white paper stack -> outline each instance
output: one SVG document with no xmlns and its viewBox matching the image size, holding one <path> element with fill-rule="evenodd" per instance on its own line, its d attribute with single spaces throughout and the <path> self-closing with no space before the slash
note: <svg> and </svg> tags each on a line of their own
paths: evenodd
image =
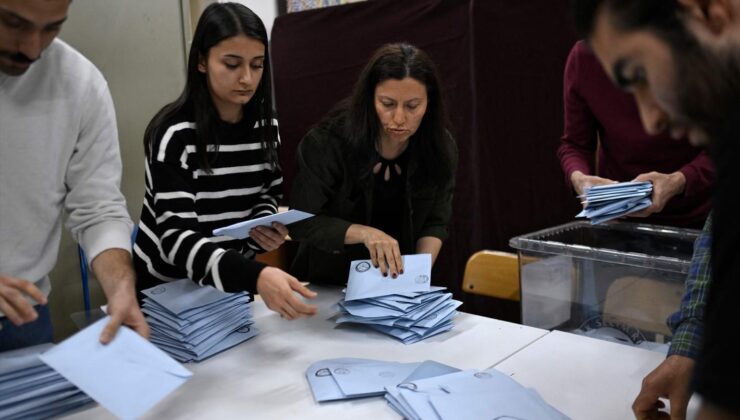
<svg viewBox="0 0 740 420">
<path fill-rule="evenodd" d="M 0 418 L 9 420 L 23 418 L 44 418 L 58 416 L 92 402 L 91 398 L 62 376 L 44 363 L 39 357 L 42 352 L 54 347 L 51 343 L 0 353 Z"/>
<path fill-rule="evenodd" d="M 399 340 L 405 344 L 410 344 L 450 330 L 453 326 L 453 319 L 461 302 L 452 299 L 452 293 L 445 293 L 445 287 L 431 287 L 431 254 L 426 254 L 404 256 L 404 274 L 400 274 L 397 278 L 383 277 L 379 269 L 373 267 L 370 260 L 356 260 L 351 263 L 348 283 L 344 299 L 337 304 L 342 314 L 337 318 L 336 323 L 348 323 L 363 324 Z"/>
<path fill-rule="evenodd" d="M 187 279 L 183 279 L 154 287 L 143 291 L 146 296 L 143 301 L 142 309 L 151 328 L 151 341 L 180 362 L 200 361 L 256 336 L 259 332 L 253 325 L 249 296 L 246 292 L 226 293 L 209 286 L 202 287 Z"/>
<path fill-rule="evenodd" d="M 535 390 L 525 388 L 506 375 L 493 369 L 483 371 L 469 370 L 423 378 L 406 380 L 395 387 L 386 387 L 386 399 L 394 410 L 406 418 L 412 420 L 472 420 L 495 419 L 516 419 L 561 420 L 569 418 L 545 402 Z"/>
<path fill-rule="evenodd" d="M 575 217 L 582 217 L 590 219 L 592 224 L 598 224 L 642 210 L 650 206 L 652 202 L 650 198 L 652 193 L 652 183 L 648 182 L 625 182 L 622 183 L 594 186 L 587 189 L 586 194 L 579 196 L 585 206 L 583 210 Z"/>
</svg>

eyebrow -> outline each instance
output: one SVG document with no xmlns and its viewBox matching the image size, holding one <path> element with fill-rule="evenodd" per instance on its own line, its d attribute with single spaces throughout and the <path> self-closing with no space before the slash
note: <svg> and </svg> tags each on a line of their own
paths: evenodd
<svg viewBox="0 0 740 420">
<path fill-rule="evenodd" d="M 226 54 L 222 57 L 227 58 L 232 58 L 242 60 L 244 60 L 244 57 L 240 55 L 236 54 Z M 258 56 L 254 57 L 251 59 L 249 60 L 265 59 L 265 57 L 263 54 L 262 56 Z"/>
<path fill-rule="evenodd" d="M 55 22 L 50 23 L 44 26 L 46 27 L 55 26 L 63 24 L 67 19 L 67 17 L 65 17 Z"/>
<path fill-rule="evenodd" d="M 383 95 L 378 95 L 378 97 L 382 100 L 388 100 L 392 101 L 397 102 L 397 100 L 393 98 Z M 423 99 L 421 98 L 412 98 L 405 101 L 403 102 L 406 103 L 414 101 L 420 101 Z"/>
<path fill-rule="evenodd" d="M 35 23 L 12 11 L 5 8 L 0 7 L 0 13 L 3 13 L 9 16 L 19 20 L 24 24 L 33 26 L 37 26 Z M 67 19 L 67 15 L 65 17 L 57 21 L 53 22 L 43 25 L 44 28 L 60 25 L 64 23 Z"/>
</svg>

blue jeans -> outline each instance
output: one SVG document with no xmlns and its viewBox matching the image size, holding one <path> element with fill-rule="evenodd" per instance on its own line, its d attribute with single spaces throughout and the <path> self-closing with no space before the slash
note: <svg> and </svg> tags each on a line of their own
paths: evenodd
<svg viewBox="0 0 740 420">
<path fill-rule="evenodd" d="M 54 341 L 53 340 L 53 329 L 48 305 L 39 305 L 34 307 L 38 314 L 38 318 L 34 321 L 17 327 L 6 317 L 0 318 L 0 325 L 2 325 L 2 329 L 0 329 L 0 352 Z"/>
</svg>

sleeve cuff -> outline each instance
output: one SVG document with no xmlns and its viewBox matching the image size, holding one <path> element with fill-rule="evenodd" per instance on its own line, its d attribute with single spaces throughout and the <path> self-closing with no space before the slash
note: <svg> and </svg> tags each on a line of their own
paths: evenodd
<svg viewBox="0 0 740 420">
<path fill-rule="evenodd" d="M 108 221 L 91 226 L 84 230 L 80 235 L 80 244 L 85 252 L 89 264 L 102 252 L 109 249 L 122 249 L 131 253 L 131 244 L 132 222 L 117 221 Z"/>
<path fill-rule="evenodd" d="M 442 226 L 433 226 L 422 229 L 421 233 L 420 233 L 419 237 L 434 237 L 439 239 L 443 241 L 447 239 L 449 235 L 447 228 Z"/>
<path fill-rule="evenodd" d="M 251 259 L 247 259 L 238 252 L 233 250 L 230 250 L 225 252 L 219 262 L 219 268 L 220 278 L 224 291 L 229 292 L 237 292 L 246 290 L 252 294 L 256 294 L 256 283 L 261 272 L 267 265 Z"/>
<path fill-rule="evenodd" d="M 667 356 L 679 355 L 691 358 L 697 360 L 703 336 L 703 326 L 701 322 L 697 320 L 687 320 L 680 324 L 674 331 L 670 347 Z"/>
</svg>

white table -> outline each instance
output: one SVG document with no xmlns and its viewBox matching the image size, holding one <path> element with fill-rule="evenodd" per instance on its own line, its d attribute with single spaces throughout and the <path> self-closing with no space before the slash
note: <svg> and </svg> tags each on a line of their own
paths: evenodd
<svg viewBox="0 0 740 420">
<path fill-rule="evenodd" d="M 319 360 L 340 357 L 354 357 L 406 362 L 433 360 L 460 368 L 487 368 L 515 353 L 546 334 L 544 330 L 463 313 L 456 317 L 453 331 L 410 345 L 405 345 L 392 338 L 359 326 L 337 326 L 330 318 L 333 312 L 330 308 L 341 296 L 341 290 L 312 286 L 320 295 L 315 301 L 321 311 L 313 318 L 288 322 L 267 309 L 261 300 L 253 304 L 255 323 L 262 333 L 253 339 L 201 363 L 186 365 L 195 374 L 188 382 L 148 412 L 145 418 L 156 419 L 250 418 L 267 419 L 399 419 L 382 397 L 318 404 L 314 401 L 304 373 L 309 365 Z M 71 415 L 74 419 L 112 418 L 111 414 L 99 406 Z"/>
<path fill-rule="evenodd" d="M 665 355 L 661 353 L 554 330 L 494 367 L 510 376 L 522 385 L 536 389 L 548 403 L 573 419 L 610 419 L 621 420 L 634 418 L 631 406 L 640 389 L 643 378 L 664 360 Z M 693 418 L 698 404 L 692 399 L 689 409 L 689 418 Z"/>
</svg>

